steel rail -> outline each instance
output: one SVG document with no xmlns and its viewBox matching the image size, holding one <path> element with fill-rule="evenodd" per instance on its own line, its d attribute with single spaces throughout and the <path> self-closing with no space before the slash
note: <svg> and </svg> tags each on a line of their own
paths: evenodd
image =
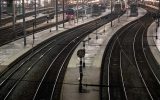
<svg viewBox="0 0 160 100">
<path fill-rule="evenodd" d="M 51 68 L 53 64 L 62 52 L 73 42 L 73 44 L 76 40 L 77 39 L 82 36 L 86 34 L 87 33 L 89 32 L 87 30 L 86 32 L 82 34 L 78 37 L 73 40 L 65 46 L 62 50 L 56 57 L 52 62 L 43 76 L 42 80 L 41 80 L 37 89 L 34 95 L 33 100 L 36 100 L 36 97 L 41 86 L 44 81 L 45 78 L 47 74 Z M 54 97 L 53 96 L 53 95 L 57 81 L 61 71 L 64 63 L 65 63 L 66 59 L 65 59 L 62 64 L 58 72 L 58 75 L 57 75 L 55 83 L 53 87 L 51 97 L 50 98 Z M 75 46 L 79 44 L 80 41 L 79 41 Z M 92 26 L 92 28 L 95 28 L 95 26 Z M 70 50 L 69 54 L 72 52 Z M 67 57 L 69 56 L 68 54 L 66 58 L 69 58 Z M 74 49 L 73 47 L 72 49 Z M 50 100 L 52 100 L 51 98 Z"/>
<path fill-rule="evenodd" d="M 59 71 L 54 85 L 52 91 L 51 95 L 50 100 L 54 100 L 52 99 L 54 94 L 57 83 L 61 72 L 64 65 L 67 59 L 72 52 L 77 46 L 81 41 L 77 43 L 68 54 L 61 66 Z"/>
<path fill-rule="evenodd" d="M 147 55 L 145 52 L 144 42 L 143 41 L 144 41 L 144 37 L 143 36 L 144 36 L 144 32 L 143 31 L 142 37 L 142 46 L 144 55 L 149 66 L 149 67 L 157 81 L 160 86 L 160 81 L 153 70 L 150 63 L 149 62 L 149 61 L 146 55 Z"/>
<path fill-rule="evenodd" d="M 123 76 L 122 63 L 122 51 L 120 51 L 120 70 L 122 82 L 123 86 L 123 90 L 125 94 L 125 99 L 128 100 L 127 93 L 126 94 L 126 89 Z"/>
<path fill-rule="evenodd" d="M 48 72 L 52 66 L 53 64 L 62 52 L 73 42 L 75 42 L 76 39 L 73 40 L 64 47 L 61 51 L 52 62 L 48 68 L 43 76 L 42 80 L 41 80 L 37 89 L 34 95 L 33 100 L 35 100 L 38 92 L 41 86 L 41 85 L 43 82 Z M 56 81 L 59 79 L 57 79 L 59 76 L 59 74 L 63 66 L 62 65 L 59 71 L 58 75 L 56 79 Z M 66 58 L 67 58 L 67 57 L 66 56 Z M 64 61 L 65 61 L 65 60 L 64 59 Z M 63 63 L 64 63 L 64 62 L 63 61 Z M 55 85 L 54 84 L 54 86 L 55 86 Z"/>
<path fill-rule="evenodd" d="M 13 31 L 12 27 L 3 29 L 4 30 L 0 30 L 0 36 L 3 37 L 7 37 L 7 39 L 3 38 L 1 38 L 0 45 L 1 46 L 8 43 L 15 41 L 15 40 L 23 38 L 25 36 L 22 36 L 22 25 L 21 24 L 23 23 L 20 22 L 16 24 L 15 28 L 15 32 L 11 32 Z M 30 29 L 32 27 L 33 23 L 32 21 L 35 19 L 33 19 L 26 21 L 27 26 L 26 24 L 27 30 L 30 30 L 28 31 L 30 32 L 27 31 L 27 36 L 34 34 L 33 33 L 33 29 Z M 47 22 L 46 15 L 44 15 L 38 18 L 37 19 L 37 23 L 35 24 L 39 25 L 44 24 L 43 28 L 44 27 L 49 24 L 45 24 L 46 20 Z M 57 24 L 63 23 L 61 22 L 66 22 L 66 20 L 65 21 L 61 21 Z M 4 33 L 6 34 L 1 34 Z M 36 32 L 37 34 L 37 31 Z"/>
<path fill-rule="evenodd" d="M 109 77 L 110 79 L 109 75 L 110 77 L 109 72 L 110 72 L 109 69 L 110 71 L 109 67 L 111 62 L 111 58 L 114 46 L 116 44 L 116 40 L 119 44 L 121 49 L 122 46 L 119 39 L 118 40 L 119 36 L 123 33 L 118 33 L 120 34 L 118 37 L 118 34 L 115 34 L 115 35 L 112 42 L 111 49 L 109 49 L 110 54 L 109 52 L 108 56 L 109 54 L 109 60 L 107 60 L 108 62 L 108 66 L 107 64 L 108 71 L 107 69 L 108 73 L 107 71 L 108 76 L 108 85 L 107 86 L 109 86 L 109 87 L 107 87 L 108 89 L 108 94 L 109 98 L 108 96 L 109 100 L 111 99 L 110 94 L 110 83 L 109 81 L 110 81 Z M 144 25 L 142 24 L 138 24 L 142 26 L 138 29 L 138 30 L 134 36 L 134 40 L 133 43 L 135 43 L 135 37 L 138 33 L 143 26 L 144 28 Z M 123 53 L 124 53 L 127 58 L 128 58 L 128 57 L 125 52 L 126 51 L 122 49 L 121 51 L 120 49 L 120 53 Z M 152 72 L 152 74 L 153 72 L 155 77 L 156 76 L 155 73 L 154 73 L 152 67 L 151 69 L 151 65 L 150 64 L 150 68 Z M 147 92 L 148 94 L 146 94 L 150 96 L 149 97 L 153 100 L 153 97 L 149 94 L 151 93 L 148 93 L 148 90 Z M 121 78 L 124 78 L 123 77 L 123 71 L 121 70 Z M 136 65 L 132 63 L 131 60 L 129 60 L 131 64 L 135 66 Z M 125 84 L 123 84 L 123 87 L 125 87 Z M 120 62 L 120 67 L 121 67 L 121 63 Z M 128 93 L 124 92 L 127 93 L 124 95 L 128 96 L 126 94 Z M 159 84 L 159 80 L 157 80 L 158 82 Z M 124 90 L 125 92 L 125 88 L 123 88 Z M 143 82 L 144 86 L 146 85 L 144 84 Z M 144 52 L 144 47 L 143 50 Z M 136 60 L 135 62 L 137 63 Z M 147 89 L 145 86 L 146 89 L 146 91 Z M 117 39 L 116 37 L 117 35 Z M 121 58 L 121 54 L 120 55 Z M 121 68 L 119 69 L 123 69 Z M 158 79 L 157 77 L 156 79 Z M 122 80 L 123 83 L 123 79 Z M 135 51 L 134 52 L 135 54 Z"/>
<path fill-rule="evenodd" d="M 10 88 L 10 90 L 5 98 L 6 100 L 8 97 L 15 88 L 25 75 L 26 74 L 30 71 L 33 67 L 29 67 L 25 73 L 25 74 L 23 74 L 21 78 L 19 78 L 17 82 L 16 82 L 12 88 L 11 90 Z M 90 22 L 91 26 L 93 26 L 96 28 L 101 27 L 99 25 L 95 26 L 94 26 L 94 23 L 91 24 Z M 86 27 L 84 26 L 82 27 L 81 25 L 81 28 Z M 41 59 L 43 56 L 40 56 Z M 92 30 L 91 28 L 90 32 Z M 33 66 L 33 64 L 31 65 Z M 99 20 L 98 19 L 98 21 L 99 21 Z M 88 22 L 88 24 L 89 24 L 89 23 Z M 73 31 L 73 33 L 74 33 L 74 32 Z M 54 42 L 54 41 L 53 40 L 53 42 Z M 92 25 L 92 24 L 93 24 L 93 25 Z"/>
<path fill-rule="evenodd" d="M 23 74 L 21 78 L 19 78 L 19 79 L 14 85 L 12 88 L 11 90 L 10 88 L 10 90 L 6 96 L 4 100 L 7 99 L 10 94 L 15 88 L 18 84 L 28 72 L 32 69 L 34 64 L 29 68 L 28 69 L 24 74 L 24 76 Z M 92 22 L 90 25 L 92 26 Z M 80 28 L 86 27 L 84 26 Z M 74 33 L 73 31 L 72 33 Z M 83 33 L 82 35 L 84 35 Z M 95 27 L 95 26 L 94 25 L 94 27 Z M 76 31 L 76 30 L 75 29 L 75 31 Z M 42 56 L 41 57 L 42 59 Z"/>
<path fill-rule="evenodd" d="M 39 60 L 39 59 L 29 68 L 28 69 L 22 76 L 20 79 L 19 77 L 19 79 L 10 90 L 6 96 L 5 96 L 4 100 L 6 100 L 11 93 L 19 83 L 23 78 L 34 66 Z M 57 58 L 59 55 L 59 54 L 55 57 Z M 47 50 L 50 51 L 52 49 Z M 40 58 L 41 59 L 43 56 L 40 57 Z M 61 53 L 63 50 L 60 52 Z"/>
<path fill-rule="evenodd" d="M 10 94 L 15 88 L 19 83 L 32 68 L 33 68 L 35 64 L 39 62 L 43 57 L 44 55 L 45 57 L 45 53 L 46 54 L 52 50 L 56 45 L 55 43 L 55 45 L 47 50 L 44 54 L 39 57 L 40 58 L 36 60 L 28 69 L 18 80 L 10 90 L 6 96 L 5 96 L 4 100 L 6 100 Z M 8 80 L 8 79 L 7 78 L 7 80 Z"/>
<path fill-rule="evenodd" d="M 35 100 L 39 90 L 42 83 L 44 79 L 52 65 L 51 65 L 50 67 L 45 74 L 44 77 L 40 83 L 39 88 L 38 86 L 37 91 L 35 95 L 33 100 Z M 52 99 L 53 93 L 55 90 L 55 88 L 56 84 L 53 86 L 53 91 L 51 95 L 51 99 Z M 58 75 L 56 79 L 56 82 L 55 83 L 57 83 L 58 78 L 60 74 L 59 75 L 60 72 L 59 70 Z M 62 65 L 61 64 L 61 69 L 60 70 L 62 69 Z M 54 62 L 56 60 L 55 58 Z M 55 62 L 51 63 L 53 64 Z M 73 41 L 75 41 L 74 39 Z M 83 34 L 82 33 L 82 35 L 83 35 Z"/>
<path fill-rule="evenodd" d="M 11 93 L 19 83 L 24 77 L 34 66 L 40 59 L 43 59 L 41 58 L 45 55 L 41 55 L 43 56 L 40 56 L 40 58 L 28 68 L 28 70 L 21 76 L 22 77 L 18 79 L 18 80 L 10 90 L 6 96 L 5 96 L 4 100 L 6 100 Z M 55 61 L 59 56 L 65 49 L 66 47 L 67 48 L 69 44 L 73 42 L 74 42 L 74 40 L 78 38 L 75 38 L 75 39 L 71 41 L 71 42 L 65 46 L 65 48 L 63 48 L 60 52 L 54 59 Z M 55 47 L 53 47 L 49 49 L 44 53 L 50 52 L 49 51 L 53 48 Z M 51 65 L 54 61 L 50 64 L 49 69 L 51 66 Z M 83 35 L 83 34 L 82 33 L 82 35 Z M 47 70 L 48 72 L 48 69 Z"/>
<path fill-rule="evenodd" d="M 142 54 L 144 55 L 144 58 L 148 66 L 146 67 L 150 69 L 148 70 L 152 72 L 149 72 L 152 74 L 154 79 L 155 79 L 159 86 L 160 86 L 160 82 L 156 75 L 155 74 L 148 59 L 144 50 L 144 37 L 143 37 L 146 30 L 147 30 L 146 27 L 144 27 L 145 29 L 142 34 L 141 39 L 142 40 L 141 43 Z M 155 94 L 152 94 L 152 90 L 149 88 L 152 86 L 148 85 L 147 86 L 148 82 L 146 80 L 147 79 L 143 78 L 144 80 L 145 81 L 147 82 L 145 82 L 146 84 L 147 87 L 148 87 L 148 91 L 150 91 L 150 95 L 152 95 L 152 100 L 153 99 L 155 98 L 154 95 Z M 142 78 L 144 74 L 143 75 L 143 70 L 142 70 L 139 68 L 139 70 L 141 71 L 138 71 L 142 74 Z M 134 45 L 136 45 L 135 42 Z M 136 58 L 134 59 L 138 60 Z M 136 52 L 135 55 L 136 56 Z M 136 37 L 135 36 L 135 38 L 136 38 Z M 138 65 L 138 62 L 137 63 Z M 138 66 L 139 67 L 139 64 Z M 158 87 L 157 86 L 157 88 L 158 88 Z"/>
<path fill-rule="evenodd" d="M 12 22 L 12 17 L 6 17 L 8 18 L 4 18 L 2 21 L 3 24 L 6 24 Z M 47 8 L 40 9 L 36 12 L 44 13 L 43 12 L 49 11 L 47 10 L 52 10 L 53 7 L 49 7 Z M 31 12 L 28 12 L 24 15 L 28 17 L 34 15 L 34 11 L 29 11 Z M 22 14 L 20 14 L 16 16 L 18 20 L 21 19 L 22 19 Z M 1 30 L 1 26 L 0 28 Z"/>
<path fill-rule="evenodd" d="M 68 35 L 69 33 L 69 36 L 71 32 L 72 33 L 78 30 L 69 30 L 71 31 L 67 33 L 64 37 Z M 1 78 L 3 74 L 4 75 L 8 70 L 5 71 L 0 74 L 0 76 Z M 58 39 L 55 39 L 57 40 L 61 38 L 60 36 Z M 85 27 L 86 26 L 82 26 L 81 28 Z M 42 50 L 38 50 L 37 53 L 40 51 Z M 54 43 L 56 41 L 54 40 L 53 40 Z M 44 47 L 43 47 L 44 49 L 47 45 Z M 51 41 L 50 45 L 52 43 Z M 52 37 L 51 36 L 51 38 L 52 38 Z M 48 43 L 48 45 L 49 45 L 49 44 Z M 28 57 L 28 59 L 29 59 L 29 58 Z M 9 68 L 10 68 L 10 67 L 9 66 Z"/>
<path fill-rule="evenodd" d="M 115 39 L 111 48 L 111 51 L 109 55 L 109 61 L 107 67 L 108 65 L 107 69 L 108 67 L 108 73 L 107 71 L 108 75 L 108 80 L 107 78 L 108 82 L 107 80 L 108 84 L 106 85 L 110 86 L 109 82 L 110 84 L 110 77 L 109 79 L 110 74 L 109 76 L 110 66 L 109 68 L 111 61 L 112 53 L 114 48 L 117 41 L 119 41 L 119 37 L 122 33 L 123 34 L 124 31 L 131 27 L 133 26 L 131 25 L 138 23 L 136 22 L 133 23 L 128 26 L 120 33 L 119 34 L 118 36 L 115 32 L 115 35 L 116 39 Z M 108 99 L 110 100 L 110 90 L 108 86 L 108 94 L 109 98 Z"/>
<path fill-rule="evenodd" d="M 143 26 L 144 27 L 143 23 L 142 25 L 141 23 L 141 28 Z M 135 33 L 137 34 L 140 29 L 139 27 L 139 30 Z M 124 52 L 126 51 L 123 51 L 123 48 L 122 51 Z M 119 44 L 120 46 L 120 43 Z M 147 90 L 147 92 L 148 92 L 148 91 Z M 150 94 L 150 96 L 151 96 L 151 95 Z"/>
<path fill-rule="evenodd" d="M 62 37 L 58 37 L 57 39 L 56 37 L 56 40 L 54 40 L 51 41 L 45 45 L 41 48 L 39 49 L 30 56 L 23 62 L 18 66 L 20 67 L 18 67 L 14 70 L 11 72 L 12 73 L 8 75 L 7 78 L 6 78 L 0 83 L 0 87 L 2 87 L 3 84 L 17 71 L 22 67 L 24 67 L 22 66 L 26 63 L 37 54 L 48 46 L 53 43 L 57 40 L 58 40 L 58 41 L 60 41 L 53 45 L 55 46 L 60 42 L 64 40 L 60 40 Z M 65 38 L 66 38 L 72 35 L 72 34 L 69 33 L 73 33 L 77 31 L 78 30 L 73 30 L 69 32 L 63 36 Z M 52 49 L 55 47 L 50 47 L 47 51 L 40 55 L 39 58 L 40 59 L 47 53 Z M 6 74 L 9 69 L 10 71 L 10 68 L 8 68 L 8 69 L 4 71 L 4 72 L 0 74 L 0 78 L 1 77 L 5 74 Z M 36 62 L 40 61 L 37 59 L 34 64 L 30 66 L 34 66 L 33 65 L 36 64 Z M 82 28 L 85 26 L 81 27 Z"/>
<path fill-rule="evenodd" d="M 138 71 L 142 81 L 146 89 L 148 94 L 149 94 L 151 100 L 154 100 L 150 92 L 146 83 L 140 70 L 139 66 L 137 62 L 136 54 L 134 53 L 136 53 L 135 50 L 135 46 L 136 38 L 138 34 L 138 31 L 137 31 L 134 37 L 133 46 L 134 59 L 136 64 L 136 67 Z"/>
<path fill-rule="evenodd" d="M 83 39 L 83 38 L 78 42 L 77 43 L 71 50 L 68 54 L 64 61 L 63 62 L 61 66 L 57 76 L 56 79 L 56 80 L 53 87 L 50 99 L 51 100 L 53 99 L 53 97 L 57 83 L 58 80 L 63 67 L 67 59 L 72 52 Z M 87 31 L 86 33 L 88 33 Z M 79 38 L 78 36 L 77 38 Z M 74 41 L 75 41 L 75 40 L 74 39 Z"/>
</svg>

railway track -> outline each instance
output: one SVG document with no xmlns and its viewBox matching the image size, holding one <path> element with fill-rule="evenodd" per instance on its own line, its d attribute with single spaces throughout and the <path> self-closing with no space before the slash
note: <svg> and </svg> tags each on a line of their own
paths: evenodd
<svg viewBox="0 0 160 100">
<path fill-rule="evenodd" d="M 4 25 L 13 21 L 13 17 L 9 17 L 2 19 L 2 25 Z M 49 8 L 45 8 L 37 10 L 37 13 L 41 13 L 45 12 L 45 14 L 47 10 L 48 11 L 53 10 L 54 11 L 53 7 L 47 7 Z M 34 11 L 30 11 L 26 13 L 25 16 L 28 17 L 34 15 L 36 13 Z M 20 14 L 16 16 L 16 20 L 19 20 L 23 18 L 23 16 L 24 15 Z"/>
<path fill-rule="evenodd" d="M 153 20 L 150 15 L 152 15 L 147 13 L 146 15 L 139 19 L 127 25 L 118 31 L 116 33 L 112 39 L 110 41 L 106 49 L 105 53 L 103 57 L 101 79 L 101 84 L 107 84 L 108 87 L 102 87 L 101 90 L 101 100 L 159 100 L 160 98 L 160 84 L 159 80 L 156 76 L 155 73 L 152 68 L 156 66 L 154 63 L 155 66 L 151 66 L 153 62 L 150 61 L 147 57 L 147 55 L 151 55 L 152 54 L 148 54 L 149 52 L 145 53 L 147 52 L 145 50 L 147 45 L 146 44 L 144 38 L 146 35 L 148 26 L 150 25 Z"/>
<path fill-rule="evenodd" d="M 61 87 L 66 68 L 69 60 L 73 51 L 80 42 L 90 33 L 104 24 L 108 23 L 111 20 L 115 19 L 118 16 L 114 16 L 110 14 L 108 15 L 103 17 L 96 20 L 66 31 L 51 38 L 45 41 L 41 44 L 34 48 L 14 62 L 5 70 L 0 74 L 0 99 L 3 100 L 11 100 L 9 99 L 16 100 L 57 100 L 59 99 Z"/>
<path fill-rule="evenodd" d="M 21 22 L 19 23 L 17 23 L 15 27 L 15 32 L 13 31 L 13 27 L 9 27 L 2 29 L 0 29 L 0 46 L 1 46 L 5 44 L 13 41 L 23 37 L 23 26 Z M 35 32 L 37 32 L 43 29 L 45 29 L 55 26 L 55 23 L 51 22 L 53 23 L 47 23 L 47 20 L 53 19 L 54 17 L 54 13 L 51 13 L 49 19 L 47 19 L 47 15 L 42 16 L 37 18 L 36 21 L 36 25 L 39 25 L 43 23 L 44 24 L 44 25 L 40 27 L 36 27 L 34 31 Z M 33 33 L 33 29 L 29 29 L 33 26 L 33 22 L 35 22 L 35 20 L 33 19 L 26 21 L 26 31 L 27 35 L 31 35 Z M 60 24 L 64 22 L 66 22 L 66 20 L 58 22 L 58 24 Z M 45 21 L 46 23 L 45 25 L 44 23 Z"/>
</svg>

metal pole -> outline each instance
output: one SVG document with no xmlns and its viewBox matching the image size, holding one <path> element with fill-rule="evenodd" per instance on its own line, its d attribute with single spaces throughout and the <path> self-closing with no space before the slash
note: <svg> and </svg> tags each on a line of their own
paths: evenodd
<svg viewBox="0 0 160 100">
<path fill-rule="evenodd" d="M 158 13 L 158 24 L 157 22 L 159 28 L 159 11 Z"/>
<path fill-rule="evenodd" d="M 18 7 L 17 9 L 18 5 L 17 7 L 18 3 L 17 5 L 17 0 L 16 1 L 15 3 L 16 7 L 15 5 L 16 9 L 16 16 L 18 13 Z M 16 20 L 15 19 L 15 21 L 16 21 Z"/>
<path fill-rule="evenodd" d="M 26 46 L 26 29 L 25 31 L 26 27 L 25 16 L 25 11 L 24 0 L 22 0 L 22 7 L 23 19 L 23 27 L 24 39 L 24 46 Z"/>
<path fill-rule="evenodd" d="M 158 34 L 158 21 L 156 21 L 156 39 L 158 39 L 157 32 Z M 159 19 L 159 18 L 158 17 L 158 19 Z"/>
<path fill-rule="evenodd" d="M 13 4 L 12 2 L 13 8 L 13 31 L 15 34 L 15 21 L 16 23 L 15 19 L 16 20 L 15 7 L 15 1 L 13 0 Z"/>
<path fill-rule="evenodd" d="M 159 6 L 158 13 L 158 28 L 159 26 L 159 20 L 160 8 L 160 0 L 159 1 L 159 5 L 158 8 Z"/>
<path fill-rule="evenodd" d="M 18 10 L 19 8 L 19 14 L 23 13 L 22 12 L 22 7 L 21 3 L 22 5 L 22 0 L 19 0 L 19 5 Z"/>
<path fill-rule="evenodd" d="M 64 8 L 65 4 L 64 6 L 64 0 L 63 1 L 63 29 L 64 27 L 64 12 L 65 14 Z"/>
<path fill-rule="evenodd" d="M 85 12 L 83 11 L 84 9 L 84 0 L 82 0 L 81 4 L 82 8 L 81 14 L 82 20 L 83 21 L 84 21 L 83 17 Z"/>
<path fill-rule="evenodd" d="M 111 16 L 112 14 L 112 0 L 111 1 Z M 112 23 L 112 19 L 111 22 L 111 28 L 113 26 Z"/>
<path fill-rule="evenodd" d="M 37 6 L 36 0 L 35 1 L 35 14 L 34 18 L 35 16 L 34 23 L 35 28 L 36 28 L 36 24 L 37 14 L 37 9 L 36 4 Z"/>
<path fill-rule="evenodd" d="M 91 3 L 91 16 L 93 16 L 93 3 Z"/>
<path fill-rule="evenodd" d="M 97 28 L 96 30 L 96 41 L 98 38 L 98 29 Z M 96 20 L 96 29 L 97 27 L 99 26 L 97 24 L 98 24 Z"/>
<path fill-rule="evenodd" d="M 0 0 L 0 27 L 2 24 L 2 8 L 1 10 L 2 4 L 2 0 Z"/>
<path fill-rule="evenodd" d="M 35 31 L 34 27 L 35 29 L 34 25 L 35 23 L 33 21 L 33 45 L 34 43 L 35 36 L 34 35 Z"/>
<path fill-rule="evenodd" d="M 127 19 L 128 17 L 128 5 L 127 7 Z"/>
<path fill-rule="evenodd" d="M 56 10 L 55 8 L 56 20 L 56 29 L 58 32 L 58 0 L 56 0 L 55 6 Z"/>
<path fill-rule="evenodd" d="M 80 58 L 80 65 L 79 70 L 80 74 L 79 87 L 79 92 L 82 93 L 82 80 L 83 76 L 82 65 L 82 58 Z"/>
<path fill-rule="evenodd" d="M 103 32 L 105 33 L 106 29 L 105 31 L 105 26 L 104 24 L 104 28 Z"/>
<path fill-rule="evenodd" d="M 85 68 L 85 57 L 83 57 L 83 68 Z M 83 48 L 85 51 L 85 41 L 83 41 Z M 89 40 L 88 39 L 88 41 L 89 41 Z"/>
<path fill-rule="evenodd" d="M 78 0 L 77 1 L 77 15 L 76 13 L 77 19 L 77 24 L 78 22 L 78 16 L 79 18 L 78 13 Z"/>
<path fill-rule="evenodd" d="M 158 15 L 157 13 L 158 17 L 157 29 L 158 31 L 159 26 L 159 22 L 160 18 L 159 20 L 160 7 L 160 0 L 159 1 L 158 6 L 159 10 L 158 8 Z M 158 32 L 156 32 L 156 39 L 158 39 Z"/>
</svg>

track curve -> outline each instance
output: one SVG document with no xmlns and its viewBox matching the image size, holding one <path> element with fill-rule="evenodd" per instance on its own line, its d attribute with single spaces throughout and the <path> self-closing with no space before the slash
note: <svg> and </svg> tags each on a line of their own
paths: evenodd
<svg viewBox="0 0 160 100">
<path fill-rule="evenodd" d="M 154 72 L 151 68 L 151 63 L 146 57 L 146 53 L 144 53 L 144 50 L 143 43 L 147 41 L 143 39 L 144 35 L 146 32 L 148 27 L 151 23 L 153 20 L 152 16 L 149 16 L 152 14 L 147 13 L 146 15 L 139 19 L 127 25 L 118 31 L 110 41 L 106 49 L 104 56 L 103 56 L 101 80 L 102 80 L 101 84 L 107 84 L 108 88 L 106 87 L 101 88 L 101 99 L 104 100 L 106 99 L 111 100 L 158 100 L 160 97 L 160 93 L 159 91 L 160 87 L 159 80 L 154 73 Z"/>
</svg>

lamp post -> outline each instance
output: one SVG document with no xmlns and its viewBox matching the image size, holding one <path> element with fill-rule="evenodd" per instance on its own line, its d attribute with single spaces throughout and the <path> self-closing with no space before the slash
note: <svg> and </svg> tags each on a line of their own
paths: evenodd
<svg viewBox="0 0 160 100">
<path fill-rule="evenodd" d="M 155 35 L 156 39 L 158 39 L 157 33 L 158 29 L 158 21 L 156 21 L 156 37 Z"/>
<path fill-rule="evenodd" d="M 83 57 L 83 68 L 85 68 L 85 57 Z M 83 41 L 83 48 L 85 51 L 85 41 Z"/>
<path fill-rule="evenodd" d="M 33 41 L 35 38 L 34 34 L 35 32 L 36 25 L 37 15 L 37 6 L 36 8 L 37 3 L 36 2 L 38 1 L 34 0 L 34 6 L 35 12 L 33 13 L 35 13 L 34 17 L 33 28 Z"/>
<path fill-rule="evenodd" d="M 112 5 L 113 7 L 112 2 L 112 0 L 111 1 L 111 16 L 112 14 L 113 10 L 112 12 Z M 112 23 L 112 19 L 111 22 L 111 28 L 113 26 Z"/>
<path fill-rule="evenodd" d="M 98 28 L 97 30 L 98 25 L 97 24 L 98 24 L 96 20 L 96 40 L 98 39 Z"/>
<path fill-rule="evenodd" d="M 34 18 L 35 16 L 34 23 L 34 25 L 36 29 L 36 25 L 37 13 L 37 9 L 36 4 L 37 6 L 36 0 L 34 0 L 35 4 L 34 7 L 35 11 L 35 15 Z"/>
<path fill-rule="evenodd" d="M 24 37 L 23 35 L 24 39 L 24 46 L 26 46 L 26 29 L 25 31 L 26 27 L 25 16 L 25 11 L 24 0 L 22 0 L 22 7 L 23 19 L 23 31 Z"/>
<path fill-rule="evenodd" d="M 0 27 L 2 23 L 1 18 L 2 20 L 2 8 L 1 10 L 2 4 L 2 0 L 0 0 Z"/>
<path fill-rule="evenodd" d="M 78 16 L 79 18 L 78 11 L 78 0 L 77 1 L 77 6 L 76 4 L 77 8 L 76 6 L 77 10 L 77 14 L 76 12 L 77 20 L 77 24 L 78 22 Z"/>
<path fill-rule="evenodd" d="M 12 13 L 13 17 L 13 31 L 15 34 L 15 25 L 16 19 L 16 15 L 15 8 L 16 10 L 15 6 L 15 2 L 14 0 L 12 4 L 13 6 L 13 15 Z M 15 36 L 16 38 L 16 33 Z"/>
<path fill-rule="evenodd" d="M 55 9 L 56 21 L 56 31 L 58 31 L 58 0 L 56 0 L 55 3 Z"/>
<path fill-rule="evenodd" d="M 34 44 L 35 35 L 34 37 L 35 30 L 35 26 L 34 28 L 35 24 L 34 26 L 35 23 L 33 21 L 33 34 L 32 32 L 33 36 L 33 42 Z"/>
<path fill-rule="evenodd" d="M 83 90 L 82 85 L 82 80 L 83 76 L 82 63 L 82 57 L 80 57 L 80 62 L 79 71 L 80 75 L 79 86 L 79 92 L 82 93 L 82 88 Z"/>
<path fill-rule="evenodd" d="M 159 26 L 159 22 L 160 18 L 159 20 L 160 12 L 160 0 L 159 0 L 158 9 L 158 20 L 157 29 L 158 31 Z M 156 31 L 157 35 L 156 33 L 156 39 L 158 39 L 158 33 Z"/>
<path fill-rule="evenodd" d="M 88 39 L 83 41 L 83 49 L 85 52 L 85 44 L 88 40 L 88 43 L 90 39 L 91 41 L 91 39 L 88 34 Z M 84 69 L 86 65 L 85 64 L 85 56 L 84 54 L 83 61 L 83 65 L 82 63 L 83 67 Z"/>
<path fill-rule="evenodd" d="M 63 5 L 62 3 L 63 7 L 63 29 L 64 27 L 64 13 L 65 13 L 64 9 L 65 11 L 64 6 L 64 0 L 62 1 Z"/>
<path fill-rule="evenodd" d="M 104 27 L 103 32 L 104 34 L 106 32 L 105 25 L 104 23 Z M 104 20 L 105 19 L 101 19 L 102 23 Z"/>
</svg>

